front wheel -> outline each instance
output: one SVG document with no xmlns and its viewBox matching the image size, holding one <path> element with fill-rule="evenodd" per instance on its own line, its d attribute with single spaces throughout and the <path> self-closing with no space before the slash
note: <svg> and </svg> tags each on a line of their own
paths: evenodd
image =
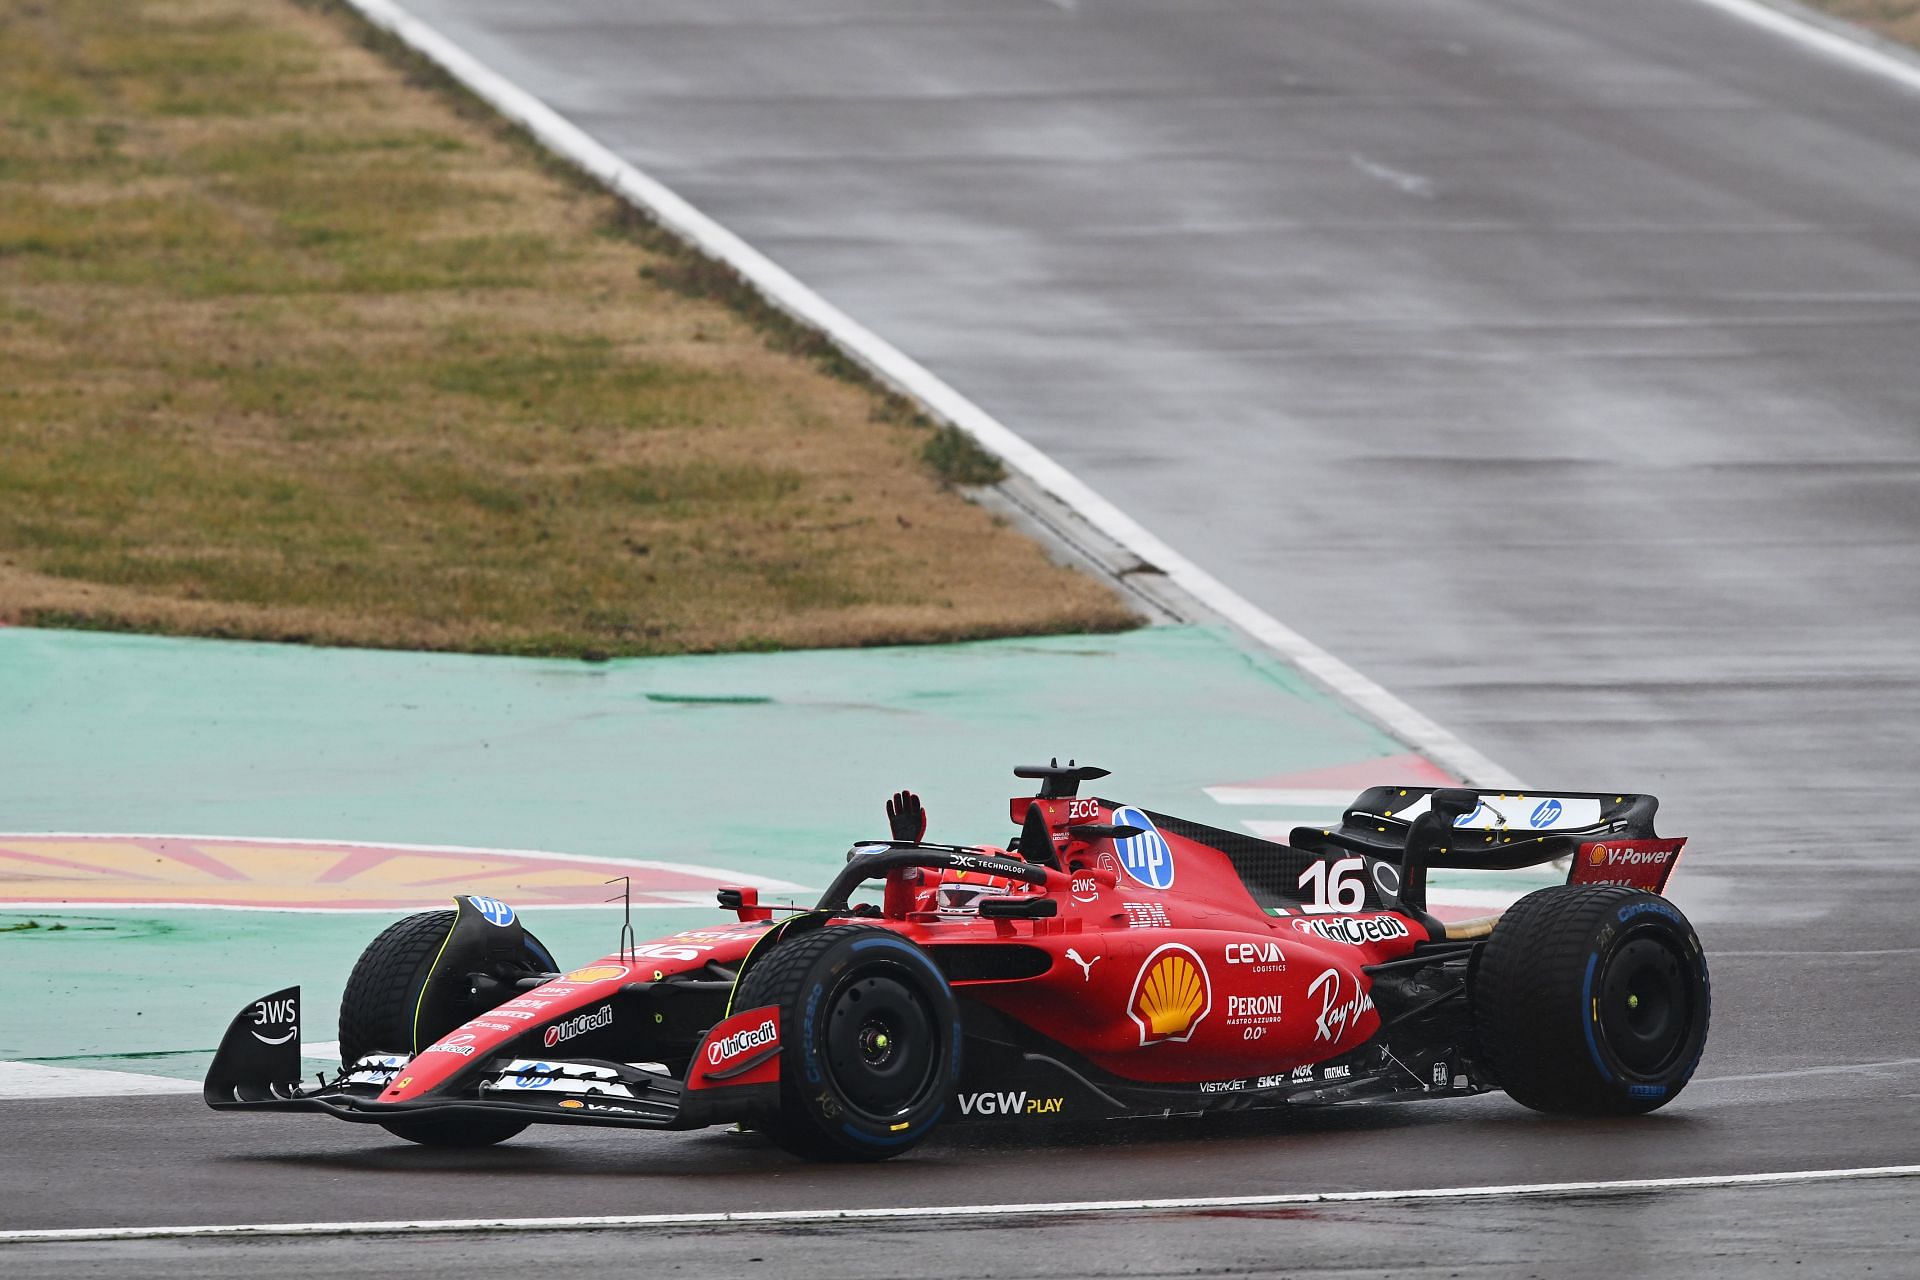
<svg viewBox="0 0 1920 1280">
<path fill-rule="evenodd" d="M 1698 937 L 1683 914 L 1661 896 L 1620 886 L 1557 886 L 1530 894 L 1501 916 L 1477 961 L 1471 985 L 1475 1027 L 1485 1062 L 1507 1094 L 1535 1110 L 1574 1115 L 1624 1115 L 1651 1111 L 1672 1100 L 1690 1080 L 1704 1046 L 1710 1017 L 1710 988 L 1706 962 Z"/>
<path fill-rule="evenodd" d="M 942 1116 L 959 1078 L 960 1030 L 957 1007 L 945 977 L 923 949 L 887 930 L 868 926 L 834 926 L 784 941 L 747 971 L 732 1006 L 738 1011 L 772 1004 L 779 1009 L 782 1046 L 779 1110 L 754 1122 L 780 1146 L 807 1159 L 880 1161 L 905 1152 L 927 1135 Z"/>
<path fill-rule="evenodd" d="M 412 1118 L 379 1121 L 380 1126 L 395 1136 L 423 1146 L 473 1148 L 495 1145 L 516 1135 L 529 1126 L 528 1122 L 511 1118 L 491 1116 L 454 1117 L 448 1116 L 423 1116 Z"/>
</svg>

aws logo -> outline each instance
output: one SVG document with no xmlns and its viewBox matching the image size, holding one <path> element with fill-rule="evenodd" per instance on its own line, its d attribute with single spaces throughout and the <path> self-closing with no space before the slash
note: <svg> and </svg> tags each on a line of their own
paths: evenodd
<svg viewBox="0 0 1920 1280">
<path fill-rule="evenodd" d="M 1128 1007 L 1128 1015 L 1139 1029 L 1141 1046 L 1164 1041 L 1187 1042 L 1211 1008 L 1210 978 L 1198 953 L 1183 944 L 1166 944 L 1155 950 L 1141 967 Z"/>
<path fill-rule="evenodd" d="M 1142 834 L 1115 841 L 1115 848 L 1125 873 L 1134 880 L 1151 888 L 1162 890 L 1170 888 L 1175 876 L 1175 865 L 1171 848 L 1148 817 L 1140 810 L 1130 807 L 1122 807 L 1114 811 L 1113 824 L 1141 828 Z"/>
</svg>

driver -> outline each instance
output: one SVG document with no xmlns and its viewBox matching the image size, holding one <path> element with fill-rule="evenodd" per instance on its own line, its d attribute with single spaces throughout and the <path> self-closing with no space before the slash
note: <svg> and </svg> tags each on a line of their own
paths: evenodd
<svg viewBox="0 0 1920 1280">
<path fill-rule="evenodd" d="M 1028 885 L 1000 877 L 948 868 L 940 871 L 938 879 L 917 893 L 913 910 L 933 911 L 944 917 L 977 917 L 981 898 L 1028 891 Z M 894 794 L 885 805 L 891 836 L 896 841 L 916 843 L 924 839 L 928 823 L 927 814 L 917 793 L 903 789 Z M 1020 859 L 1018 852 L 982 845 L 979 852 L 991 856 Z"/>
</svg>

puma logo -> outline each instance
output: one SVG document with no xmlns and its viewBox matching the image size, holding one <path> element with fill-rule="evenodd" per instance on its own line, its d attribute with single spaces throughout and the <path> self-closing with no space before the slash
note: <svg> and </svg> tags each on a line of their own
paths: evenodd
<svg viewBox="0 0 1920 1280">
<path fill-rule="evenodd" d="M 1082 958 L 1076 948 L 1069 948 L 1065 953 L 1066 957 L 1082 968 L 1086 982 L 1091 980 L 1091 968 L 1102 956 L 1095 956 L 1090 960 Z"/>
</svg>

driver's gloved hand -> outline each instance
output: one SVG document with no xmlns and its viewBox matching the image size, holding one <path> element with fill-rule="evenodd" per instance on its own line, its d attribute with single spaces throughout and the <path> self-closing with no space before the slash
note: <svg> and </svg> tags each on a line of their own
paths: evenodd
<svg viewBox="0 0 1920 1280">
<path fill-rule="evenodd" d="M 927 829 L 927 815 L 918 796 L 910 791 L 904 789 L 895 793 L 885 806 L 892 838 L 898 841 L 917 842 L 923 838 Z"/>
</svg>

